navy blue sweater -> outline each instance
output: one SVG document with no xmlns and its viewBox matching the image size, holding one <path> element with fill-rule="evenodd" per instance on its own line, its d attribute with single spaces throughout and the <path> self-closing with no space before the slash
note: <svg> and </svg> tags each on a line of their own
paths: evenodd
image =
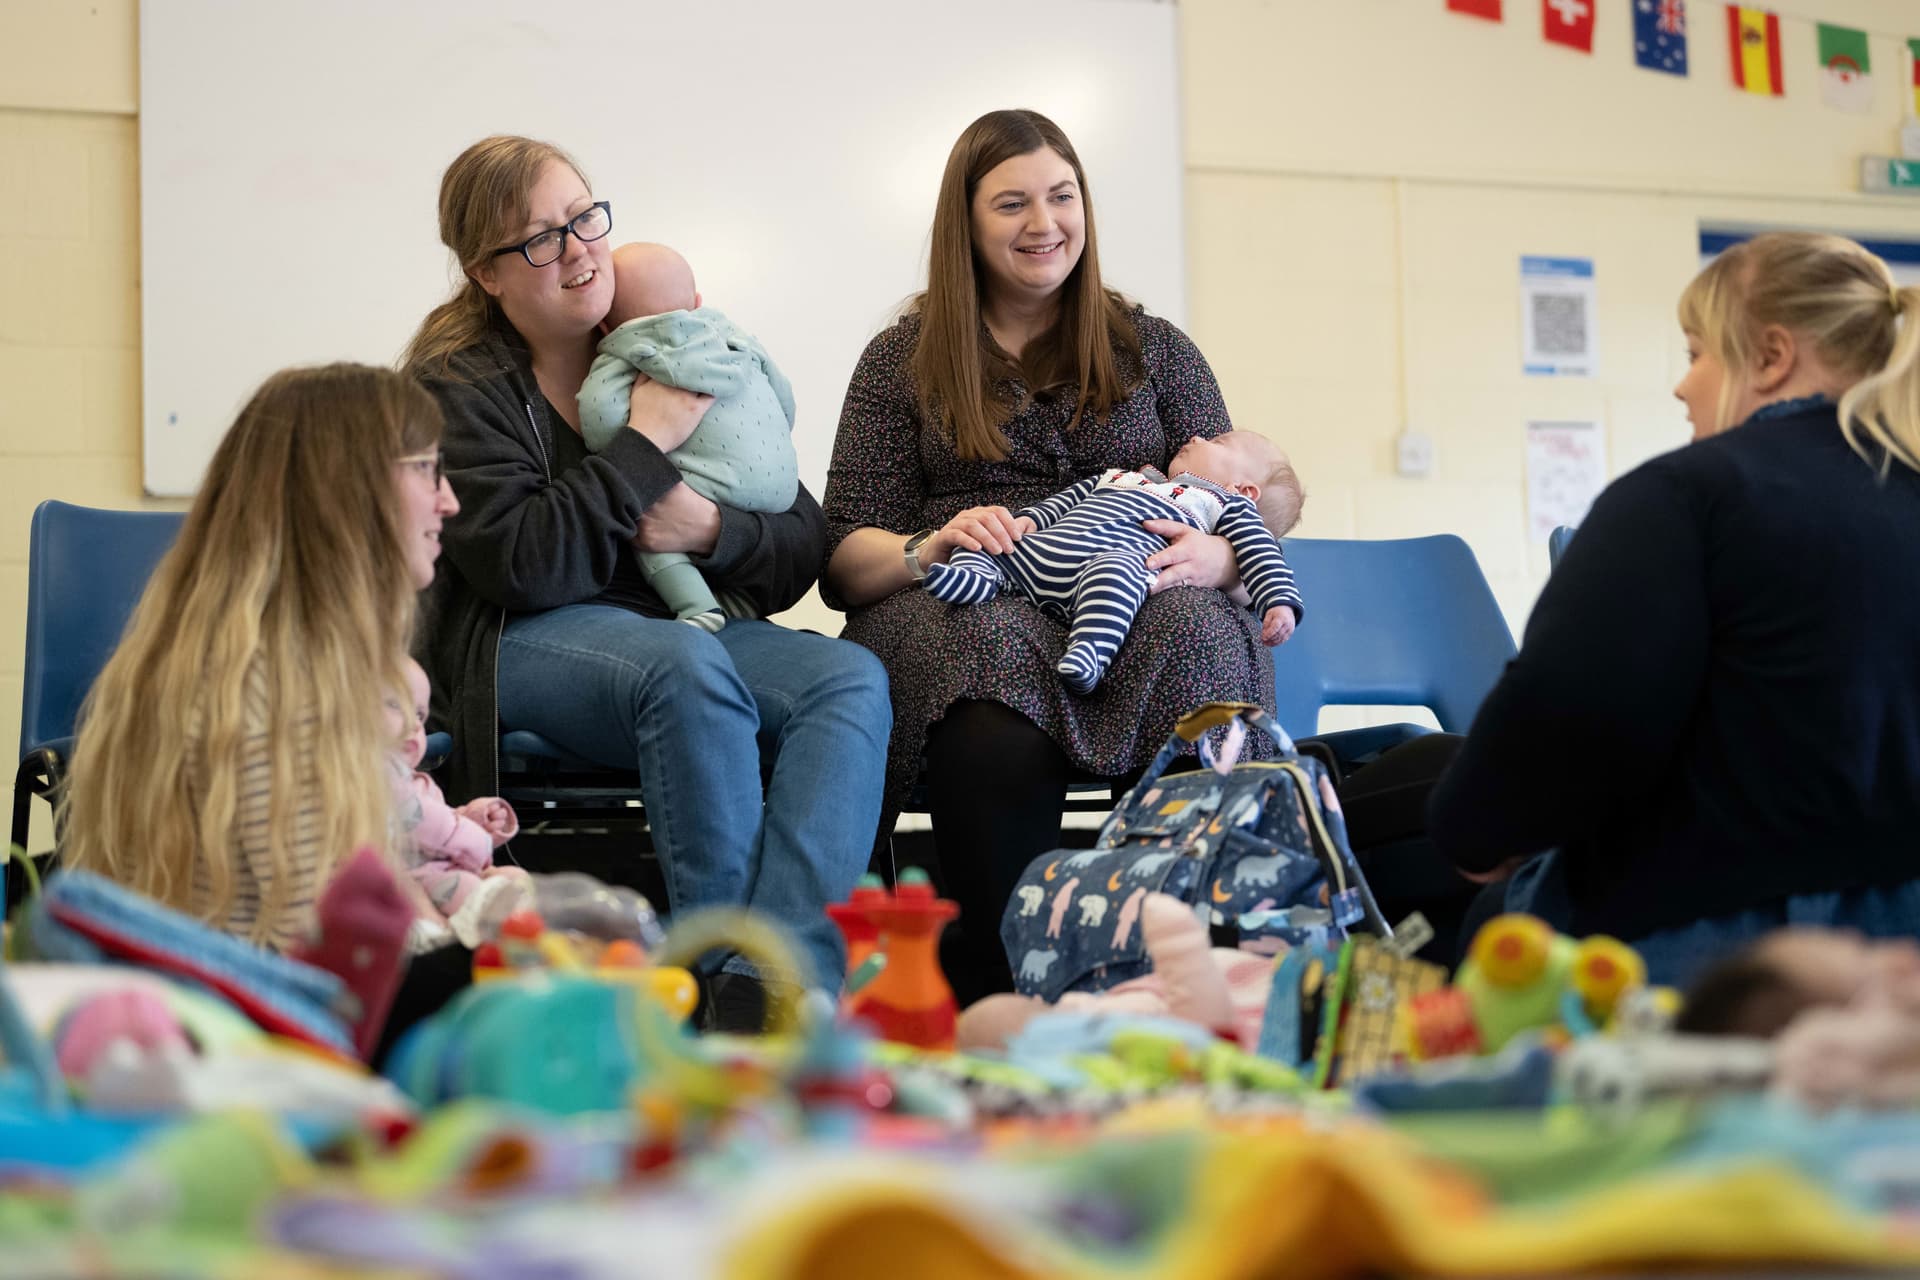
<svg viewBox="0 0 1920 1280">
<path fill-rule="evenodd" d="M 1808 893 L 1893 884 L 1920 877 L 1920 475 L 1896 463 L 1884 479 L 1845 442 L 1832 404 L 1804 403 L 1655 459 L 1613 483 L 1601 496 L 1535 605 L 1521 651 L 1480 710 L 1461 753 L 1434 793 L 1430 817 L 1435 843 L 1461 868 L 1487 871 L 1514 857 L 1557 847 L 1564 851 L 1576 931 L 1635 936 Z"/>
</svg>

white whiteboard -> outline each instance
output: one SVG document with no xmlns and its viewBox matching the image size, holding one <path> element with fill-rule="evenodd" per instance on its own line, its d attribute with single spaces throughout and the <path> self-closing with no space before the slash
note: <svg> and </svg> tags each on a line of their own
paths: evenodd
<svg viewBox="0 0 1920 1280">
<path fill-rule="evenodd" d="M 1088 172 L 1106 281 L 1179 323 L 1185 316 L 1176 8 L 1147 0 L 480 0 L 143 0 L 140 25 L 145 485 L 153 495 L 192 494 L 219 439 L 252 388 L 279 367 L 344 359 L 390 364 L 454 277 L 435 227 L 439 176 L 462 147 L 492 132 L 547 138 L 573 153 L 615 213 L 614 240 L 663 240 L 688 256 L 706 299 L 760 338 L 796 386 L 801 477 L 819 494 L 847 380 L 860 351 L 906 296 L 922 287 L 932 206 L 947 152 L 965 124 L 991 108 L 1028 106 L 1054 118 L 1074 141 Z"/>
</svg>

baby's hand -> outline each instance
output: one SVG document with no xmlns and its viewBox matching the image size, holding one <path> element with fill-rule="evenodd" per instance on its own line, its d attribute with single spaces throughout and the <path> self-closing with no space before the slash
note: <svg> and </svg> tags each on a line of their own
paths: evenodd
<svg viewBox="0 0 1920 1280">
<path fill-rule="evenodd" d="M 486 830 L 498 846 L 518 834 L 518 820 L 512 808 L 505 800 L 494 797 L 484 797 L 468 802 L 460 811 Z"/>
<path fill-rule="evenodd" d="M 1037 531 L 1037 523 L 1033 518 L 1022 515 L 1014 517 L 1013 524 L 1019 536 L 1023 537 Z"/>
<path fill-rule="evenodd" d="M 1284 643 L 1292 634 L 1296 625 L 1296 618 L 1290 606 L 1278 605 L 1269 609 L 1264 616 L 1261 636 L 1263 643 L 1269 646 L 1277 646 Z"/>
</svg>

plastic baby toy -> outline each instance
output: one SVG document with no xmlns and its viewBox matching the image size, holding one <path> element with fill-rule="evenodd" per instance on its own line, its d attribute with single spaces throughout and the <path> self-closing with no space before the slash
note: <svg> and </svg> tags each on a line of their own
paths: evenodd
<svg viewBox="0 0 1920 1280">
<path fill-rule="evenodd" d="M 1425 1060 L 1465 1053 L 1496 1053 L 1523 1031 L 1554 1027 L 1577 1036 L 1588 1036 L 1605 1027 L 1626 996 L 1645 985 L 1645 968 L 1637 954 L 1618 940 L 1599 935 L 1580 941 L 1555 933 L 1543 920 L 1524 914 L 1504 914 L 1489 920 L 1477 933 L 1451 987 L 1417 997 L 1405 1009 L 1407 1042 L 1414 1058 Z"/>
<path fill-rule="evenodd" d="M 850 976 L 846 1011 L 851 1018 L 869 1023 L 886 1040 L 928 1049 L 947 1050 L 954 1046 L 957 1017 L 956 1001 L 939 965 L 936 943 L 944 926 L 959 914 L 955 903 L 937 898 L 925 871 L 912 867 L 902 872 L 892 895 L 872 883 L 857 887 L 849 903 L 828 906 L 828 912 L 848 938 L 850 965 L 857 950 L 865 953 Z"/>
</svg>

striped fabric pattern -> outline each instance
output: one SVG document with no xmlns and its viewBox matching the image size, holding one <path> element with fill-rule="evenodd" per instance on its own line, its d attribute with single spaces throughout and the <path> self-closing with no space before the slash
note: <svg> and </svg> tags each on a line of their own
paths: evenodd
<svg viewBox="0 0 1920 1280">
<path fill-rule="evenodd" d="M 243 691 L 243 745 L 237 803 L 230 854 L 233 860 L 233 897 L 224 914 L 212 923 L 225 932 L 243 938 L 252 936 L 276 876 L 270 860 L 269 839 L 272 805 L 273 743 L 270 736 L 271 696 L 265 668 L 258 663 L 250 670 Z M 309 716 L 297 722 L 295 742 L 281 746 L 295 752 L 295 776 L 302 781 L 295 794 L 284 801 L 294 805 L 286 902 L 278 917 L 270 924 L 264 941 L 276 950 L 285 950 L 306 940 L 313 923 L 314 911 L 331 863 L 323 844 L 321 810 L 314 798 L 314 723 Z M 188 786 L 195 809 L 204 801 L 206 764 L 201 743 L 201 725 L 196 717 L 188 732 Z M 203 867 L 196 867 L 189 912 L 207 919 L 214 903 L 211 885 Z"/>
<path fill-rule="evenodd" d="M 1258 614 L 1280 605 L 1302 612 L 1300 598 L 1278 541 L 1267 531 L 1252 501 L 1201 478 L 1185 474 L 1170 481 L 1156 471 L 1113 469 L 1085 480 L 1020 513 L 1038 526 L 1001 557 L 959 549 L 943 564 L 931 566 L 923 585 L 932 596 L 954 604 L 980 603 L 1009 590 L 1023 594 L 1047 614 L 1070 625 L 1068 648 L 1056 668 L 1067 687 L 1082 695 L 1092 692 L 1106 672 L 1157 576 L 1143 561 L 1168 544 L 1139 526 L 1146 520 L 1174 520 L 1229 539 Z"/>
</svg>

